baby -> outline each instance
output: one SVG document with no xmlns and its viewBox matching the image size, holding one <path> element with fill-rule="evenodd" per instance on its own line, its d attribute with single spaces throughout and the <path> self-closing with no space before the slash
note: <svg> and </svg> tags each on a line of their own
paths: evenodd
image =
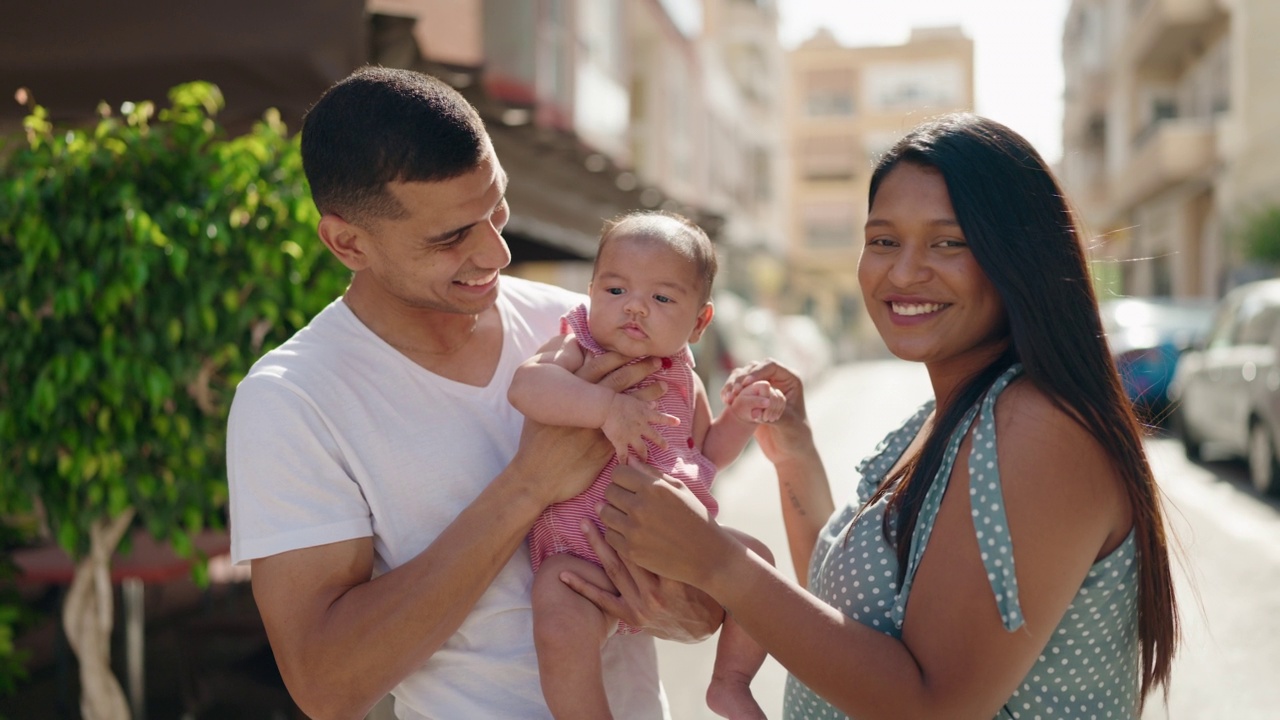
<svg viewBox="0 0 1280 720">
<path fill-rule="evenodd" d="M 556 718 L 611 718 L 601 676 L 600 646 L 614 631 L 635 632 L 560 582 L 559 574 L 569 569 L 604 588 L 614 588 L 579 528 L 584 517 L 599 525 L 594 508 L 602 502 L 616 465 L 637 458 L 684 482 L 714 516 L 718 505 L 709 490 L 714 474 L 739 456 L 759 423 L 776 421 L 785 407 L 785 396 L 765 381 L 724 396 L 725 412 L 713 419 L 705 390 L 694 369 L 688 344 L 698 340 L 712 319 L 711 287 L 716 271 L 715 251 L 705 232 L 684 217 L 662 213 L 632 213 L 608 224 L 603 232 L 588 292 L 591 304 L 571 310 L 562 321 L 562 333 L 518 369 L 508 392 L 511 403 L 527 416 L 542 423 L 602 429 L 617 451 L 587 492 L 547 509 L 531 529 L 529 542 L 535 574 L 533 593 L 534 628 L 542 688 L 550 710 Z M 766 652 L 728 616 L 722 626 L 707 702 L 712 711 L 729 718 L 765 718 L 749 688 Z M 664 382 L 664 395 L 650 403 L 582 380 L 574 374 L 590 353 L 616 352 L 631 358 L 661 357 L 663 366 L 636 388 Z M 771 561 L 772 556 L 759 540 L 738 534 L 755 553 Z"/>
</svg>

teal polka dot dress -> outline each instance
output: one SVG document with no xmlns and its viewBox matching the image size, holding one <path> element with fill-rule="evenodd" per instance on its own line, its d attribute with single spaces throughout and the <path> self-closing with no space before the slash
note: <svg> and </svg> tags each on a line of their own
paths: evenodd
<svg viewBox="0 0 1280 720">
<path fill-rule="evenodd" d="M 934 408 L 932 399 L 918 410 L 906 423 L 887 436 L 873 455 L 859 464 L 860 481 L 855 500 L 836 513 L 820 535 L 810 563 L 809 590 L 855 620 L 899 639 L 914 576 L 928 542 L 952 468 L 966 432 L 973 427 L 973 444 L 969 457 L 971 512 L 993 596 L 1007 631 L 1013 632 L 1023 625 L 1010 536 L 1007 527 L 998 467 L 994 417 L 995 399 L 1022 369 L 1016 364 L 1001 376 L 978 404 L 970 409 L 948 443 L 942 465 L 923 502 L 904 577 L 899 587 L 897 554 L 883 536 L 881 525 L 888 499 L 882 499 L 855 520 L 858 509 L 891 470 Z M 995 718 L 1057 719 L 1138 717 L 1139 647 L 1137 627 L 1137 584 L 1134 535 L 1130 533 L 1120 546 L 1093 567 L 1039 659 Z M 793 677 L 788 677 L 784 703 L 784 717 L 791 720 L 847 718 Z"/>
</svg>

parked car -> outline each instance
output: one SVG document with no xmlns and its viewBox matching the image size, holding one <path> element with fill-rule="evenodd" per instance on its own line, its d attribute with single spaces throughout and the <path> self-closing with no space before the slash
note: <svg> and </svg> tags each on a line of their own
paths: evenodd
<svg viewBox="0 0 1280 720">
<path fill-rule="evenodd" d="M 1280 465 L 1275 452 L 1280 443 L 1280 365 L 1276 362 L 1280 345 L 1280 279 L 1252 282 L 1233 289 L 1219 303 L 1209 332 L 1202 345 L 1181 355 L 1168 393 L 1175 409 L 1175 422 L 1187 456 L 1196 461 L 1206 450 L 1247 461 L 1252 484 L 1263 494 L 1280 494 Z"/>
<path fill-rule="evenodd" d="M 1168 414 L 1168 389 L 1179 355 L 1204 339 L 1210 326 L 1215 305 L 1211 300 L 1125 297 L 1105 300 L 1100 305 L 1104 329 L 1126 393 L 1144 419 L 1159 421 Z"/>
</svg>

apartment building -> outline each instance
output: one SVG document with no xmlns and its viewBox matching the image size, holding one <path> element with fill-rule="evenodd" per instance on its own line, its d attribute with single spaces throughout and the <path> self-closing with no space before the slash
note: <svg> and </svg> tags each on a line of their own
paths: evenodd
<svg viewBox="0 0 1280 720">
<path fill-rule="evenodd" d="M 709 147 L 707 173 L 710 201 L 724 219 L 721 287 L 733 290 L 756 303 L 777 309 L 783 302 L 787 215 L 785 104 L 787 100 L 785 55 L 778 38 L 778 9 L 776 0 L 707 0 L 704 4 L 704 28 L 699 45 L 706 66 L 714 69 L 708 87 L 717 100 L 710 105 L 716 119 L 707 139 Z"/>
<path fill-rule="evenodd" d="M 790 310 L 814 315 L 832 337 L 847 338 L 844 356 L 855 354 L 859 339 L 875 334 L 864 324 L 855 270 L 861 247 L 871 169 L 876 159 L 909 129 L 927 118 L 947 112 L 974 109 L 974 43 L 957 27 L 915 28 L 902 45 L 851 47 L 841 45 L 829 32 L 823 31 L 787 54 L 790 90 L 787 124 L 791 164 L 789 171 L 789 295 L 797 304 Z"/>
<path fill-rule="evenodd" d="M 1280 5 L 1270 0 L 1074 0 L 1069 11 L 1062 44 L 1066 86 L 1063 127 L 1064 153 L 1060 175 L 1090 231 L 1097 275 L 1113 293 L 1213 298 L 1260 271 L 1234 239 L 1254 214 L 1280 204 L 1280 78 L 1275 69 L 1278 57 L 1274 37 L 1280 29 Z"/>
</svg>

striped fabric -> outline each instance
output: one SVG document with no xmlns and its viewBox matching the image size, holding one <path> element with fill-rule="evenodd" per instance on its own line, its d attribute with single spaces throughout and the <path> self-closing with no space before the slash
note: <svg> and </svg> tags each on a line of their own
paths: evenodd
<svg viewBox="0 0 1280 720">
<path fill-rule="evenodd" d="M 678 355 L 672 357 L 670 367 L 657 370 L 636 388 L 645 387 L 660 380 L 667 383 L 667 391 L 658 401 L 660 411 L 678 417 L 681 424 L 674 426 L 661 426 L 657 429 L 669 446 L 664 450 L 648 442 L 649 464 L 687 484 L 714 517 L 719 507 L 709 490 L 717 469 L 695 446 L 692 435 L 694 402 L 693 356 L 686 346 Z M 534 525 L 529 535 L 529 544 L 534 571 L 538 569 L 543 559 L 552 554 L 568 553 L 598 564 L 598 558 L 579 530 L 581 519 L 590 518 L 598 527 L 602 527 L 594 509 L 603 499 L 618 460 L 614 456 L 587 491 L 567 501 L 548 507 Z M 574 334 L 585 352 L 597 355 L 605 352 L 592 337 L 587 326 L 587 308 L 583 304 L 568 313 L 562 321 L 562 332 Z"/>
</svg>

